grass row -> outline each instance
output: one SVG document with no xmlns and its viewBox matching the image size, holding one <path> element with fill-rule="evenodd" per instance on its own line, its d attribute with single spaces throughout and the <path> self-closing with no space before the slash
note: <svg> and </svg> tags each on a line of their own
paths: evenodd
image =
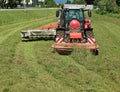
<svg viewBox="0 0 120 92">
<path fill-rule="evenodd" d="M 29 88 L 24 88 L 27 82 L 25 82 L 28 77 L 26 76 L 29 75 L 29 71 L 26 66 L 26 64 L 24 65 L 19 66 L 22 61 L 24 61 L 24 55 L 22 52 L 24 47 L 21 47 L 19 48 L 20 43 L 22 43 L 21 40 L 20 35 L 20 31 L 24 29 L 34 28 L 39 27 L 42 25 L 51 23 L 55 21 L 56 21 L 56 19 L 52 17 L 54 16 L 49 16 L 49 19 L 48 17 L 49 13 L 48 15 L 45 15 L 42 19 L 40 15 L 39 17 L 39 18 L 36 17 L 35 19 L 27 20 L 27 22 L 25 17 L 22 21 L 20 19 L 16 21 L 19 21 L 19 23 L 17 22 L 16 24 L 15 20 L 11 25 L 11 22 L 8 22 L 8 24 L 0 26 L 0 29 L 2 29 L 0 35 L 1 35 L 0 54 L 0 70 L 1 68 L 0 75 L 0 92 L 4 91 L 6 92 L 10 91 L 12 92 L 16 90 L 17 91 L 25 91 Z M 21 90 L 17 89 L 20 87 L 17 88 L 17 84 L 19 86 L 23 85 Z M 52 11 L 51 10 L 50 15 L 52 14 Z M 39 15 L 41 14 L 39 12 L 37 16 Z M 29 62 L 27 61 L 25 61 L 25 62 Z M 30 74 L 31 76 L 32 74 L 32 73 Z M 32 14 L 31 17 L 32 19 Z M 30 73 L 32 70 L 31 68 L 31 70 Z M 23 44 L 25 44 L 24 42 Z M 26 21 L 23 21 L 24 20 Z M 29 56 L 29 53 L 28 54 Z"/>
</svg>

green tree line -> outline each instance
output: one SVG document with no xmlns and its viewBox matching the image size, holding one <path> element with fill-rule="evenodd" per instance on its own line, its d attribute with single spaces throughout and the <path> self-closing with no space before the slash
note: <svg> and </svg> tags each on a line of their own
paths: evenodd
<svg viewBox="0 0 120 92">
<path fill-rule="evenodd" d="M 106 12 L 112 13 L 116 13 L 120 12 L 120 0 L 74 0 L 73 3 L 76 4 L 85 4 L 89 2 L 93 3 L 94 6 L 98 6 L 99 7 L 101 11 Z M 66 1 L 71 1 L 69 0 L 68 0 Z"/>
<path fill-rule="evenodd" d="M 72 3 L 71 0 L 67 0 L 67 2 L 65 3 L 72 4 L 70 3 L 77 4 L 85 4 L 89 3 L 87 4 L 91 3 L 92 5 L 92 2 L 95 6 L 99 6 L 102 11 L 112 13 L 116 13 L 120 12 L 120 0 L 74 0 Z M 0 0 L 0 7 L 5 8 L 3 7 L 7 8 L 5 7 L 11 7 L 11 8 L 15 7 L 19 4 L 20 5 L 22 0 L 8 0 L 8 4 L 7 5 L 5 4 L 6 0 Z M 45 0 L 44 4 L 43 2 L 39 2 L 39 0 L 32 0 L 33 2 L 34 7 L 36 5 L 41 5 L 47 7 L 56 7 L 57 5 L 56 6 L 55 0 Z M 26 0 L 26 4 L 29 4 L 27 3 L 31 0 Z"/>
<path fill-rule="evenodd" d="M 16 5 L 21 5 L 21 1 L 23 0 L 0 0 L 0 7 L 3 8 L 9 8 L 7 7 L 14 8 L 18 6 Z"/>
<path fill-rule="evenodd" d="M 120 0 L 95 0 L 94 4 L 100 6 L 100 9 L 103 11 L 111 13 L 119 13 L 120 11 Z"/>
</svg>

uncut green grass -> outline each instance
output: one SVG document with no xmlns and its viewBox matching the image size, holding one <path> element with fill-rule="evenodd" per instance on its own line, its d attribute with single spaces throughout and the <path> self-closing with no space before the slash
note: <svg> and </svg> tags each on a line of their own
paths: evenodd
<svg viewBox="0 0 120 92">
<path fill-rule="evenodd" d="M 65 56 L 67 55 L 60 55 L 56 53 L 51 53 L 51 46 L 54 42 L 51 40 L 44 40 L 36 41 L 22 42 L 20 36 L 20 30 L 39 28 L 40 26 L 57 22 L 57 18 L 55 18 L 55 10 L 44 10 L 45 13 L 43 13 L 43 10 L 38 10 L 36 11 L 27 11 L 29 12 L 22 11 L 18 11 L 0 12 L 0 19 L 1 23 L 0 30 L 0 92 L 119 92 L 120 80 L 120 56 L 119 58 L 120 53 L 119 49 L 120 41 L 120 28 L 119 23 L 120 23 L 119 19 L 106 16 L 101 16 L 94 13 L 92 19 L 91 17 L 92 25 L 94 28 L 95 37 L 100 47 L 99 56 L 93 56 L 88 50 L 75 48 L 71 55 Z M 7 14 L 13 18 L 12 21 L 5 15 Z M 18 19 L 16 16 L 22 17 Z"/>
<path fill-rule="evenodd" d="M 3 25 L 8 24 L 6 25 L 13 23 L 18 23 L 24 21 L 22 22 L 30 20 L 38 19 L 42 17 L 47 16 L 49 17 L 50 16 L 54 13 L 54 10 L 50 10 L 51 12 L 46 11 L 48 10 L 39 10 L 41 11 L 37 10 L 19 10 L 17 11 L 10 11 L 8 12 L 4 11 L 0 11 L 0 25 Z"/>
</svg>

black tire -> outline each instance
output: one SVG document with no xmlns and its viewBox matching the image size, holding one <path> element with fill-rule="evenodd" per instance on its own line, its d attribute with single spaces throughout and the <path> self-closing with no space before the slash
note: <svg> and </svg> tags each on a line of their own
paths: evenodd
<svg viewBox="0 0 120 92">
<path fill-rule="evenodd" d="M 98 50 L 94 50 L 93 49 L 92 54 L 96 56 L 99 55 L 99 51 Z"/>
<path fill-rule="evenodd" d="M 65 29 L 59 28 L 57 29 L 56 30 L 56 37 L 63 37 L 64 39 L 65 33 Z"/>
<path fill-rule="evenodd" d="M 94 37 L 94 34 L 92 30 L 87 30 L 85 33 L 85 34 L 87 38 L 92 37 Z"/>
</svg>

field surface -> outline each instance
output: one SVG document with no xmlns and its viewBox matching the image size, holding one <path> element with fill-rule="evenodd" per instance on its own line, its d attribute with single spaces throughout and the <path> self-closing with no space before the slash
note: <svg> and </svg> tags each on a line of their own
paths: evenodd
<svg viewBox="0 0 120 92">
<path fill-rule="evenodd" d="M 100 47 L 98 56 L 94 56 L 88 51 L 75 49 L 71 55 L 59 55 L 56 53 L 51 53 L 51 46 L 54 42 L 51 40 L 42 40 L 36 41 L 22 42 L 20 36 L 20 31 L 22 30 L 38 28 L 43 25 L 45 25 L 58 22 L 55 16 L 55 10 L 34 10 L 28 11 L 21 10 L 17 11 L 0 11 L 0 92 L 120 92 L 120 18 L 114 18 L 106 16 L 100 15 L 93 13 L 93 17 L 91 18 L 92 26 L 94 30 L 95 37 Z"/>
</svg>

